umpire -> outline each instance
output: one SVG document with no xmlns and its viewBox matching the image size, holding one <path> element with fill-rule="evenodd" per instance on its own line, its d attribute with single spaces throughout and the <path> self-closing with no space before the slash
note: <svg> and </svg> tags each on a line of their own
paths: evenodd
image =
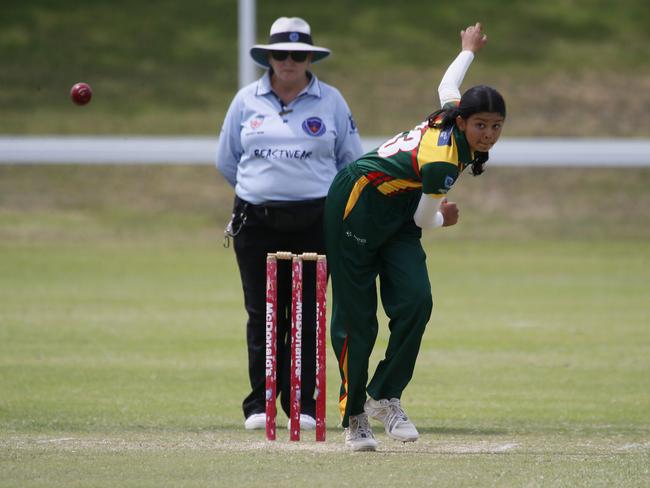
<svg viewBox="0 0 650 488">
<path fill-rule="evenodd" d="M 323 217 L 324 203 L 330 184 L 337 172 L 362 154 L 361 142 L 346 101 L 337 89 L 320 81 L 309 69 L 310 65 L 328 56 L 331 51 L 313 44 L 309 24 L 302 19 L 281 17 L 271 25 L 269 44 L 253 46 L 250 53 L 254 61 L 268 70 L 259 80 L 241 89 L 231 103 L 222 127 L 216 157 L 216 167 L 235 190 L 233 217 L 227 229 L 233 240 L 243 288 L 247 320 L 248 367 L 251 389 L 242 404 L 246 429 L 263 429 L 265 425 L 265 304 L 266 253 L 280 251 L 324 253 Z M 315 429 L 315 269 L 307 264 L 304 269 L 301 429 Z M 277 388 L 282 408 L 288 417 L 290 410 L 290 267 L 284 263 L 278 268 L 278 299 Z"/>
</svg>

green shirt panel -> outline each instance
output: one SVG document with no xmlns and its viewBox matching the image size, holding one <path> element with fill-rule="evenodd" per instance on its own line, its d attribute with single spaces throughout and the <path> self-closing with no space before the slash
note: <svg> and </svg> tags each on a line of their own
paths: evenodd
<svg viewBox="0 0 650 488">
<path fill-rule="evenodd" d="M 469 162 L 471 154 L 463 133 L 452 127 L 442 131 L 438 128 L 430 128 L 426 121 L 411 130 L 396 135 L 374 150 L 361 157 L 355 164 L 362 174 L 367 175 L 373 184 L 386 193 L 390 192 L 380 187 L 387 181 L 393 182 L 405 191 L 416 190 L 410 185 L 402 185 L 400 179 L 409 182 L 420 182 L 424 193 L 438 195 L 446 194 L 457 179 L 460 173 Z"/>
<path fill-rule="evenodd" d="M 446 195 L 457 179 L 460 173 L 458 165 L 448 162 L 436 162 L 427 164 L 421 168 L 422 182 L 422 192 L 426 194 L 437 195 Z"/>
</svg>

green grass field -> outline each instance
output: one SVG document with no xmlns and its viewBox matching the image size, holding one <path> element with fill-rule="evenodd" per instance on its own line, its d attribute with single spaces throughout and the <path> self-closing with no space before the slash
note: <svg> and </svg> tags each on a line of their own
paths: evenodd
<svg viewBox="0 0 650 488">
<path fill-rule="evenodd" d="M 232 250 L 221 247 L 221 229 L 229 211 L 230 193 L 211 167 L 37 167 L 0 166 L 0 486 L 267 486 L 308 481 L 314 486 L 647 486 L 650 482 L 650 218 L 649 169 L 535 170 L 493 168 L 481 178 L 465 178 L 452 195 L 462 208 L 460 225 L 425 237 L 435 304 L 414 378 L 402 401 L 422 434 L 420 441 L 406 445 L 391 441 L 378 428 L 379 452 L 350 454 L 344 450 L 336 410 L 337 375 L 333 354 L 329 351 L 328 440 L 318 445 L 308 433 L 304 442 L 290 443 L 284 429 L 275 443 L 265 442 L 263 432 L 244 432 L 240 404 L 246 390 L 244 314 L 238 274 Z M 385 321 L 372 360 L 379 361 L 386 338 Z"/>
<path fill-rule="evenodd" d="M 422 434 L 415 444 L 392 443 L 378 428 L 379 452 L 351 454 L 345 450 L 336 412 L 337 372 L 331 350 L 328 359 L 328 441 L 291 443 L 282 429 L 276 443 L 265 442 L 263 432 L 244 432 L 240 406 L 247 384 L 242 294 L 232 250 L 221 247 L 222 228 L 230 212 L 232 192 L 210 166 L 0 166 L 0 487 L 292 486 L 308 481 L 313 486 L 558 487 L 650 486 L 650 169 L 491 169 L 481 178 L 465 178 L 452 195 L 461 207 L 461 225 L 425 235 L 435 305 L 414 378 L 402 401 Z M 465 85 L 491 83 L 506 96 L 509 114 L 504 136 L 649 136 L 648 102 L 641 96 L 650 90 L 650 11 L 645 0 L 547 0 L 467 0 L 446 4 L 416 0 L 408 4 L 334 0 L 324 3 L 283 0 L 257 3 L 258 41 L 266 41 L 269 24 L 279 15 L 303 15 L 312 25 L 316 43 L 332 48 L 333 56 L 313 68 L 320 78 L 343 91 L 363 136 L 389 135 L 412 126 L 435 107 L 435 88 L 445 67 L 458 50 L 458 30 L 480 19 L 491 39 L 467 75 Z M 237 86 L 236 2 L 223 0 L 138 2 L 117 0 L 80 3 L 69 0 L 7 0 L 0 16 L 0 134 L 216 134 Z M 82 108 L 71 105 L 67 92 L 75 81 L 89 81 L 96 92 L 91 104 Z M 372 361 L 378 362 L 387 338 L 385 320 Z"/>
</svg>

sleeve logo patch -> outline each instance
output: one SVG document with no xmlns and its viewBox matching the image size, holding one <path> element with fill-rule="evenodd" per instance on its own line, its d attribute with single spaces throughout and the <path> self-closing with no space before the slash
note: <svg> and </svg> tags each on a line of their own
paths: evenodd
<svg viewBox="0 0 650 488">
<path fill-rule="evenodd" d="M 448 189 L 453 185 L 455 180 L 454 179 L 452 176 L 446 176 L 444 182 L 445 188 Z"/>
<path fill-rule="evenodd" d="M 357 131 L 357 127 L 354 120 L 352 116 L 352 114 L 348 114 L 350 127 L 352 132 L 356 132 Z"/>
<path fill-rule="evenodd" d="M 454 127 L 449 127 L 448 129 L 442 130 L 440 132 L 437 145 L 442 146 L 446 145 L 451 146 L 451 136 L 452 128 Z"/>
<path fill-rule="evenodd" d="M 326 132 L 326 127 L 322 120 L 318 117 L 310 117 L 305 120 L 302 124 L 303 131 L 311 136 L 316 137 L 322 136 Z"/>
</svg>

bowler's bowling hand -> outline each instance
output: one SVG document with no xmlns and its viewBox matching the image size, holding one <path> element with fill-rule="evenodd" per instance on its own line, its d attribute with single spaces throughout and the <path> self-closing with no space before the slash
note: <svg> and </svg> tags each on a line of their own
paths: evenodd
<svg viewBox="0 0 650 488">
<path fill-rule="evenodd" d="M 461 42 L 462 50 L 469 50 L 476 54 L 487 42 L 487 36 L 482 31 L 482 26 L 478 21 L 475 25 L 469 26 L 465 29 L 461 31 Z"/>
</svg>

